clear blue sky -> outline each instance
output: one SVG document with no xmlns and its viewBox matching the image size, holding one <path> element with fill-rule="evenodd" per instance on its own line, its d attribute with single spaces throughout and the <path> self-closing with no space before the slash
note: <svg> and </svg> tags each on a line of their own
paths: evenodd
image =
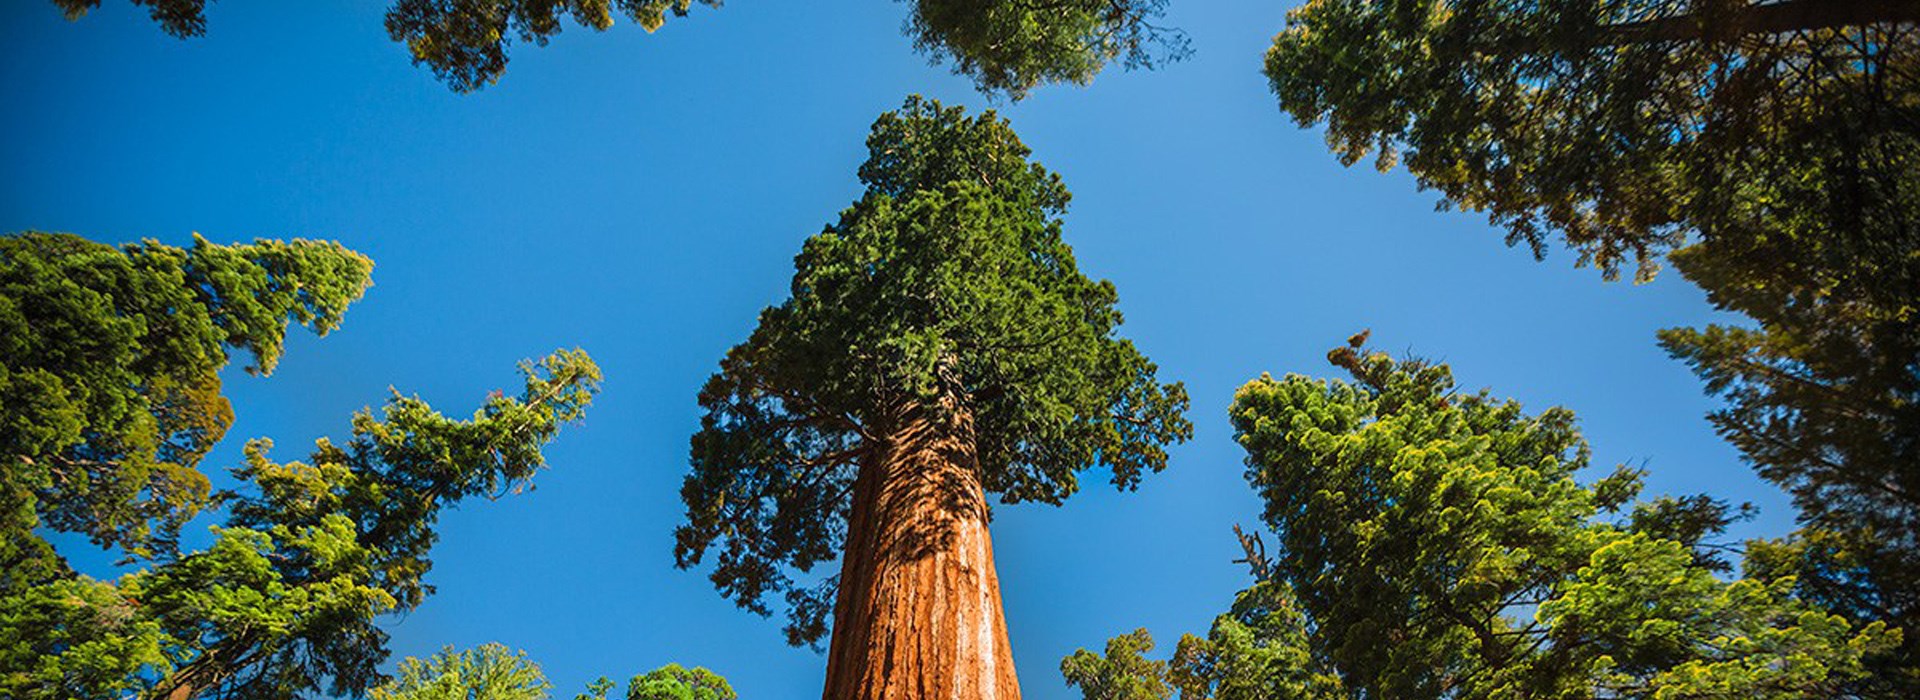
<svg viewBox="0 0 1920 700">
<path fill-rule="evenodd" d="M 383 34 L 384 2 L 213 2 L 207 38 L 169 39 L 124 0 L 70 24 L 45 0 L 14 0 L 1 9 L 0 230 L 60 230 L 114 243 L 148 237 L 183 245 L 196 230 L 218 243 L 277 236 L 337 239 L 375 259 L 374 287 L 327 339 L 299 332 L 272 378 L 228 377 L 239 420 L 207 465 L 230 467 L 247 437 L 272 436 L 280 459 L 302 458 L 314 437 L 345 434 L 348 414 L 397 388 L 464 415 L 491 389 L 514 386 L 513 362 L 567 345 L 588 348 L 609 377 L 586 422 L 561 436 L 532 494 L 467 504 L 443 519 L 427 605 L 391 626 L 397 656 L 496 640 L 531 653 L 567 698 L 600 674 L 621 678 L 673 660 L 725 673 L 748 700 L 817 699 L 825 658 L 783 645 L 778 622 L 734 609 L 698 573 L 673 570 L 670 531 L 683 517 L 677 491 L 698 413 L 693 397 L 726 349 L 747 335 L 759 309 L 782 299 L 799 245 L 854 198 L 869 122 L 913 91 L 978 108 L 994 105 L 915 53 L 899 31 L 906 8 L 888 0 L 734 1 L 647 34 L 628 23 L 602 34 L 571 27 L 545 48 L 517 47 L 505 81 L 476 95 L 452 95 Z M 1439 213 L 1405 174 L 1341 168 L 1314 132 L 1279 113 L 1259 71 L 1262 52 L 1284 21 L 1281 3 L 1247 0 L 1174 0 L 1168 22 L 1190 31 L 1197 56 L 1156 72 L 1109 71 L 1088 88 L 1051 87 L 999 110 L 1076 195 L 1066 230 L 1085 270 L 1117 284 L 1130 336 L 1194 397 L 1195 438 L 1135 494 L 1092 488 L 1062 506 L 1001 507 L 992 526 L 1015 656 L 1029 699 L 1069 699 L 1056 668 L 1062 655 L 1144 625 L 1168 648 L 1182 631 L 1202 631 L 1245 582 L 1229 527 L 1258 521 L 1224 413 L 1234 387 L 1264 372 L 1332 375 L 1323 352 L 1369 326 L 1377 345 L 1450 361 L 1464 385 L 1578 412 L 1600 463 L 1646 462 L 1652 492 L 1707 491 L 1764 508 L 1739 535 L 1782 534 L 1792 511 L 1711 432 L 1699 381 L 1654 345 L 1655 329 L 1715 319 L 1699 291 L 1672 274 L 1648 285 L 1608 284 L 1560 250 L 1538 264 L 1474 214 Z"/>
</svg>

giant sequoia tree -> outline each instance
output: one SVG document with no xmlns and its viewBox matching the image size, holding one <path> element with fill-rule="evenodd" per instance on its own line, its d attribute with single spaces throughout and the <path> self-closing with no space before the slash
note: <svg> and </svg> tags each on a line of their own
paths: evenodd
<svg viewBox="0 0 1920 700">
<path fill-rule="evenodd" d="M 1247 453 L 1247 477 L 1265 503 L 1264 520 L 1278 535 L 1279 552 L 1269 560 L 1256 538 L 1243 538 L 1256 581 L 1204 637 L 1187 636 L 1164 671 L 1131 658 L 1121 665 L 1150 682 L 1157 674 L 1189 700 L 1292 698 L 1800 698 L 1845 696 L 1871 673 L 1863 660 L 1900 639 L 1884 622 L 1854 623 L 1793 596 L 1791 579 L 1723 578 L 1718 538 L 1730 512 L 1712 499 L 1657 499 L 1635 505 L 1641 474 L 1624 468 L 1584 486 L 1574 477 L 1588 466 L 1589 449 L 1567 409 L 1527 413 L 1517 402 L 1457 390 L 1447 366 L 1367 351 L 1359 339 L 1329 356 L 1352 380 L 1262 377 L 1239 389 L 1230 412 L 1237 440 Z"/>
<path fill-rule="evenodd" d="M 825 697 L 841 700 L 920 697 L 1018 697 L 987 529 L 989 493 L 1006 502 L 1059 503 L 1079 489 L 1079 471 L 1105 464 L 1116 487 L 1130 488 L 1165 464 L 1164 446 L 1189 436 L 1184 389 L 1157 381 L 1155 366 L 1115 332 L 1121 321 L 1112 284 L 1082 276 L 1060 231 L 1069 193 L 1056 176 L 1026 159 L 1028 152 L 1003 120 L 913 98 L 875 123 L 860 176 L 868 192 L 800 251 L 788 301 L 764 311 L 751 337 L 730 351 L 699 397 L 706 414 L 692 442 L 692 471 L 682 488 L 689 521 L 677 532 L 679 565 L 692 567 L 713 554 L 715 587 L 742 606 L 763 613 L 780 597 L 790 606 L 789 642 L 815 642 L 833 625 Z M 818 570 L 838 557 L 838 574 Z"/>
<path fill-rule="evenodd" d="M 1450 204 L 1482 211 L 1539 254 L 1555 235 L 1610 275 L 1632 261 L 1648 276 L 1664 254 L 1719 307 L 1749 316 L 1757 325 L 1664 330 L 1660 342 L 1729 401 L 1711 420 L 1763 476 L 1791 490 L 1807 528 L 1768 561 L 1798 572 L 1802 593 L 1848 615 L 1920 626 L 1920 370 L 1920 15 L 1920 4 L 1890 0 L 1684 0 L 1554 3 L 1316 0 L 1293 12 L 1267 56 L 1266 70 L 1282 107 L 1303 124 L 1325 123 L 1331 147 L 1348 163 L 1377 152 L 1383 166 L 1399 161 Z M 1920 635 L 1912 635 L 1884 678 L 1904 678 L 1904 695 L 1920 691 Z"/>
<path fill-rule="evenodd" d="M 1155 24 L 1168 0 L 914 0 L 907 28 L 921 52 L 951 63 L 955 72 L 971 77 L 983 91 L 1007 93 L 1017 99 L 1035 86 L 1051 83 L 1088 83 L 1105 65 L 1117 61 L 1132 69 L 1186 56 L 1186 37 L 1181 31 Z M 608 30 L 621 15 L 650 32 L 663 27 L 669 16 L 685 17 L 696 3 L 718 8 L 722 0 L 396 0 L 386 16 L 386 29 L 393 40 L 406 43 L 415 63 L 427 66 L 457 92 L 472 92 L 498 80 L 505 71 L 513 41 L 543 46 L 571 21 L 593 30 Z M 206 32 L 205 0 L 131 0 L 146 7 L 166 33 L 183 38 Z M 102 0 L 54 0 L 71 19 L 82 16 Z"/>
</svg>

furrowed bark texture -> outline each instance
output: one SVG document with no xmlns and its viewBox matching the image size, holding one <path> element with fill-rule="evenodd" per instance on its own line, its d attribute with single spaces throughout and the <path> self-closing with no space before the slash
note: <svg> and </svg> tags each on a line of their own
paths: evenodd
<svg viewBox="0 0 1920 700">
<path fill-rule="evenodd" d="M 900 410 L 857 477 L 830 647 L 824 700 L 1018 700 L 1020 695 L 1008 641 L 988 527 L 988 507 L 976 470 L 973 426 L 969 416 L 956 410 L 943 417 L 918 409 Z"/>
</svg>

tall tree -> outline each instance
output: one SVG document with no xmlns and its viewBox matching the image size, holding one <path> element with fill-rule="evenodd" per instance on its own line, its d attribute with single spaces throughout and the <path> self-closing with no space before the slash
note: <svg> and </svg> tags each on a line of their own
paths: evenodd
<svg viewBox="0 0 1920 700">
<path fill-rule="evenodd" d="M 261 240 L 249 245 L 214 245 L 197 236 L 191 249 L 149 242 L 117 248 L 64 234 L 30 232 L 0 237 L 0 457 L 8 465 L 0 482 L 0 591 L 61 577 L 67 566 L 34 531 L 40 527 L 85 535 L 98 545 L 118 547 L 135 558 L 166 554 L 174 548 L 180 527 L 209 504 L 209 482 L 197 465 L 231 425 L 232 413 L 218 374 L 235 349 L 251 354 L 250 373 L 269 374 L 280 357 L 287 326 L 298 323 L 322 335 L 338 326 L 345 310 L 370 284 L 371 261 L 333 242 Z"/>
<path fill-rule="evenodd" d="M 1069 193 L 1056 176 L 1026 159 L 1029 152 L 1004 121 L 989 113 L 974 117 L 916 97 L 874 123 L 860 175 L 867 193 L 801 249 L 788 300 L 764 311 L 750 338 L 730 351 L 699 397 L 706 414 L 692 442 L 692 470 L 682 490 L 689 521 L 676 532 L 678 564 L 689 568 L 717 549 L 712 579 L 719 591 L 746 609 L 766 614 L 770 595 L 787 599 L 790 643 L 816 642 L 833 625 L 825 697 L 841 700 L 916 697 L 1018 697 L 987 529 L 989 493 L 1006 502 L 1059 503 L 1079 489 L 1079 471 L 1105 464 L 1115 486 L 1126 490 L 1166 464 L 1164 446 L 1189 436 L 1184 389 L 1157 381 L 1155 366 L 1115 332 L 1121 321 L 1112 284 L 1082 276 L 1060 231 Z M 840 556 L 839 573 L 824 575 L 815 568 Z"/>
<path fill-rule="evenodd" d="M 1883 649 L 1900 638 L 1880 621 L 1856 625 L 1789 596 L 1792 581 L 1719 580 L 1697 552 L 1703 542 L 1667 539 L 1674 532 L 1712 535 L 1716 528 L 1670 528 L 1663 516 L 1631 519 L 1651 531 L 1600 521 L 1598 515 L 1623 509 L 1638 492 L 1638 474 L 1624 469 L 1585 488 L 1573 476 L 1588 465 L 1589 450 L 1570 412 L 1556 407 L 1530 416 L 1516 402 L 1456 392 L 1448 367 L 1366 351 L 1361 336 L 1329 357 L 1354 376 L 1353 383 L 1294 376 L 1253 381 L 1238 392 L 1231 413 L 1238 441 L 1248 452 L 1248 477 L 1266 503 L 1265 520 L 1281 539 L 1273 576 L 1289 585 L 1312 622 L 1314 644 L 1354 691 L 1395 697 L 1624 696 L 1831 697 L 1864 674 L 1862 652 Z"/>
<path fill-rule="evenodd" d="M 517 399 L 495 392 L 469 420 L 448 419 L 417 398 L 394 395 L 378 417 L 366 410 L 353 416 L 353 438 L 343 446 L 320 439 L 307 463 L 269 461 L 265 439 L 248 443 L 245 462 L 233 475 L 252 490 L 224 494 L 232 513 L 210 548 L 169 558 L 110 583 L 77 575 L 7 593 L 0 603 L 0 695 L 23 698 L 118 698 L 131 694 L 153 698 L 294 698 L 323 688 L 333 695 L 360 694 L 379 682 L 387 635 L 376 623 L 381 614 L 415 609 L 432 590 L 425 581 L 439 511 L 473 495 L 491 498 L 522 488 L 544 464 L 541 450 L 565 424 L 579 419 L 597 390 L 600 372 L 584 353 L 574 349 L 522 365 L 525 388 Z"/>
<path fill-rule="evenodd" d="M 982 91 L 1003 93 L 1017 100 L 1038 85 L 1053 83 L 1088 83 L 1109 63 L 1145 68 L 1185 57 L 1189 51 L 1184 32 L 1154 23 L 1164 14 L 1166 0 L 912 0 L 912 16 L 906 27 L 919 50 L 952 64 L 954 72 L 971 77 Z M 543 46 L 572 19 L 575 24 L 600 31 L 610 28 L 621 15 L 650 32 L 663 27 L 669 16 L 686 17 L 695 3 L 718 8 L 723 0 L 395 0 L 385 19 L 392 40 L 406 44 L 416 65 L 425 65 L 457 92 L 473 92 L 497 81 L 504 74 L 513 41 Z M 205 0 L 131 0 L 146 7 L 165 32 L 182 39 L 203 34 L 206 28 Z M 83 16 L 102 0 L 53 0 L 73 20 Z"/>
<path fill-rule="evenodd" d="M 1423 187 L 1438 189 L 1448 204 L 1483 211 L 1538 254 L 1555 235 L 1611 276 L 1631 258 L 1650 276 L 1664 254 L 1720 308 L 1745 314 L 1757 325 L 1663 330 L 1659 341 L 1729 401 L 1711 420 L 1761 474 L 1791 491 L 1806 528 L 1774 564 L 1797 560 L 1801 594 L 1836 610 L 1920 629 L 1920 442 L 1920 191 L 1920 4 L 1890 0 L 1606 0 L 1571 3 L 1315 0 L 1294 11 L 1267 56 L 1266 69 L 1281 105 L 1303 125 L 1325 123 L 1329 142 L 1345 163 L 1377 153 L 1384 168 L 1402 159 Z M 1920 693 L 1920 635 L 1911 635 L 1885 671 L 1894 697 Z"/>
<path fill-rule="evenodd" d="M 1720 578 L 1716 541 L 1732 513 L 1724 504 L 1702 499 L 1659 499 L 1634 506 L 1642 474 L 1624 468 L 1584 486 L 1574 476 L 1588 466 L 1589 450 L 1570 412 L 1556 407 L 1531 415 L 1514 401 L 1457 391 L 1448 367 L 1366 351 L 1359 336 L 1329 357 L 1353 376 L 1352 381 L 1263 377 L 1240 388 L 1230 411 L 1238 442 L 1247 452 L 1247 477 L 1265 503 L 1264 520 L 1279 536 L 1279 554 L 1269 562 L 1261 545 L 1246 548 L 1256 581 L 1206 638 L 1183 638 L 1169 674 L 1186 698 L 1567 698 L 1644 697 L 1780 698 L 1843 697 L 1871 672 L 1864 659 L 1897 643 L 1901 635 L 1879 620 L 1859 625 L 1792 596 L 1792 579 Z"/>
</svg>

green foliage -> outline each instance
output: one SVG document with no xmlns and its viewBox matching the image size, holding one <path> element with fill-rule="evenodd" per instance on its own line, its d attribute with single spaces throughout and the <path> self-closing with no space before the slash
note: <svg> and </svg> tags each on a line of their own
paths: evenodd
<svg viewBox="0 0 1920 700">
<path fill-rule="evenodd" d="M 425 660 L 409 657 L 400 664 L 400 676 L 370 691 L 369 700 L 547 700 L 551 686 L 537 664 L 527 659 L 523 652 L 510 652 L 506 646 L 491 642 L 471 650 L 455 651 L 451 646 Z M 724 678 L 704 668 L 687 669 L 675 663 L 631 678 L 625 700 L 737 700 L 737 695 Z M 606 700 L 615 683 L 603 677 L 589 684 L 587 691 L 576 696 L 576 700 Z"/>
<path fill-rule="evenodd" d="M 353 416 L 353 438 L 342 447 L 320 439 L 308 463 L 269 461 L 265 439 L 248 444 L 246 463 L 233 474 L 255 490 L 222 494 L 233 512 L 211 548 L 168 559 L 109 584 L 76 577 L 0 596 L 0 611 L 22 635 L 0 650 L 0 695 L 24 698 L 105 698 L 126 693 L 163 694 L 180 690 L 240 698 L 290 698 L 324 688 L 333 695 L 359 693 L 379 682 L 387 635 L 375 624 L 379 614 L 414 609 L 432 589 L 424 583 L 439 510 L 473 495 L 491 498 L 525 487 L 544 463 L 540 450 L 566 424 L 581 418 L 599 383 L 600 371 L 582 351 L 560 351 L 536 363 L 524 363 L 525 387 L 518 399 L 495 394 L 468 420 L 448 419 L 417 398 L 394 395 L 378 417 L 366 410 Z M 446 669 L 431 663 L 418 669 L 422 674 Z"/>
<path fill-rule="evenodd" d="M 1401 158 L 1423 186 L 1440 190 L 1450 204 L 1487 212 L 1537 251 L 1554 232 L 1611 275 L 1626 256 L 1636 257 L 1648 274 L 1657 254 L 1682 244 L 1689 228 L 1713 239 L 1726 235 L 1748 236 L 1778 225 L 1775 196 L 1800 188 L 1834 188 L 1909 178 L 1892 166 L 1853 172 L 1831 166 L 1845 140 L 1892 139 L 1908 154 L 1914 132 L 1916 37 L 1899 26 L 1920 19 L 1920 13 L 1895 3 L 1841 2 L 1832 16 L 1802 9 L 1799 18 L 1765 18 L 1770 11 L 1742 0 L 1552 3 L 1314 0 L 1293 11 L 1266 57 L 1266 72 L 1282 106 L 1304 126 L 1325 122 L 1328 144 L 1349 164 L 1375 152 L 1384 168 Z M 1839 201 L 1802 214 L 1829 227 L 1845 222 Z"/>
<path fill-rule="evenodd" d="M 1307 632 L 1307 619 L 1289 588 L 1274 581 L 1261 581 L 1238 595 L 1230 611 L 1216 618 L 1206 638 L 1184 634 L 1170 663 L 1172 681 L 1184 700 L 1315 700 L 1348 697 L 1339 676 L 1313 655 Z"/>
<path fill-rule="evenodd" d="M 1148 659 L 1143 655 L 1155 646 L 1150 634 L 1145 628 L 1109 639 L 1104 657 L 1082 649 L 1062 660 L 1060 669 L 1069 688 L 1079 687 L 1086 700 L 1166 700 L 1172 697 L 1172 688 L 1167 682 L 1166 663 Z"/>
<path fill-rule="evenodd" d="M 1308 638 L 1307 621 L 1288 587 L 1275 581 L 1260 581 L 1238 595 L 1232 609 L 1216 618 L 1207 636 L 1183 635 L 1170 662 L 1145 658 L 1154 645 L 1151 635 L 1143 629 L 1108 640 L 1105 658 L 1082 649 L 1062 661 L 1062 671 L 1070 687 L 1079 687 L 1085 700 L 1171 699 L 1176 691 L 1182 700 L 1331 700 L 1348 697 L 1339 676 L 1314 657 Z"/>
<path fill-rule="evenodd" d="M 704 668 L 687 669 L 677 664 L 670 664 L 629 679 L 626 700 L 737 700 L 737 695 L 724 678 Z M 613 682 L 603 677 L 590 684 L 587 692 L 576 696 L 576 700 L 606 700 L 614 687 Z"/>
<path fill-rule="evenodd" d="M 424 660 L 410 657 L 400 663 L 398 677 L 370 691 L 369 700 L 546 700 L 551 686 L 538 665 L 526 658 L 524 652 L 513 652 L 502 644 L 490 643 L 469 650 L 457 651 L 450 646 Z"/>
<path fill-rule="evenodd" d="M 69 235 L 30 232 L 0 237 L 0 421 L 0 457 L 10 466 L 0 483 L 2 590 L 49 579 L 66 567 L 33 531 L 37 527 L 85 534 L 98 545 L 122 547 L 132 557 L 150 557 L 173 549 L 180 526 L 209 504 L 209 481 L 196 467 L 209 449 L 223 437 L 233 417 L 217 376 L 234 348 L 252 355 L 251 373 L 268 374 L 280 357 L 287 325 L 297 323 L 323 335 L 337 327 L 345 310 L 370 284 L 371 261 L 333 242 L 260 240 L 248 245 L 216 246 L 197 236 L 189 250 L 148 242 L 116 248 Z"/>
<path fill-rule="evenodd" d="M 1920 5 L 1872 0 L 1695 1 L 1552 3 L 1316 0 L 1294 11 L 1267 56 L 1266 70 L 1282 106 L 1304 125 L 1325 123 L 1330 146 L 1349 164 L 1376 151 L 1385 167 L 1403 153 L 1408 170 L 1452 205 L 1483 211 L 1538 254 L 1555 234 L 1611 276 L 1629 256 L 1650 276 L 1664 254 L 1721 309 L 1745 314 L 1754 325 L 1663 330 L 1659 340 L 1729 403 L 1711 419 L 1762 475 L 1790 490 L 1809 530 L 1799 536 L 1836 557 L 1802 557 L 1800 594 L 1852 616 L 1920 627 L 1920 456 L 1920 82 Z M 1882 676 L 1905 678 L 1891 696 L 1920 693 L 1920 638 L 1909 638 Z"/>
<path fill-rule="evenodd" d="M 144 688 L 142 674 L 169 672 L 174 667 L 165 649 L 170 642 L 158 621 L 143 613 L 138 602 L 113 584 L 75 577 L 19 590 L 0 597 L 0 695 L 16 698 L 64 698 L 121 697 Z"/>
<path fill-rule="evenodd" d="M 791 299 L 764 311 L 750 339 L 730 351 L 699 397 L 706 414 L 692 442 L 692 471 L 681 490 L 689 521 L 676 532 L 678 565 L 696 566 L 710 547 L 719 549 L 713 580 L 720 592 L 746 608 L 766 615 L 768 594 L 785 594 L 791 610 L 790 643 L 814 642 L 824 634 L 836 582 L 831 575 L 813 589 L 796 588 L 790 572 L 808 572 L 836 558 L 844 540 L 852 484 L 864 455 L 902 405 L 933 411 L 961 411 L 973 419 L 981 484 L 1005 502 L 1059 503 L 1079 489 L 1078 471 L 1106 464 L 1115 486 L 1125 489 L 1166 464 L 1164 445 L 1189 436 L 1184 388 L 1157 382 L 1154 365 L 1115 332 L 1121 321 L 1112 284 L 1083 277 L 1062 237 L 1059 219 L 1069 196 L 1056 177 L 1026 159 L 1028 152 L 1003 121 L 911 97 L 900 111 L 879 118 L 868 141 L 870 158 L 859 172 L 869 191 L 832 225 L 807 241 L 797 259 Z"/>
<path fill-rule="evenodd" d="M 1037 85 L 1056 83 L 1088 84 L 1108 64 L 1120 60 L 1127 68 L 1147 68 L 1186 57 L 1190 52 L 1185 33 L 1152 23 L 1164 14 L 1167 0 L 915 0 L 908 28 L 919 50 L 951 63 L 955 73 L 971 77 L 982 91 L 1004 93 L 1018 100 Z"/>
<path fill-rule="evenodd" d="M 724 678 L 704 668 L 687 669 L 675 664 L 670 664 L 633 678 L 629 683 L 627 700 L 737 700 L 738 696 Z"/>
<path fill-rule="evenodd" d="M 1836 143 L 1810 140 L 1779 148 L 1792 161 L 1781 176 L 1764 178 L 1747 187 L 1755 200 L 1770 203 L 1768 227 L 1753 226 L 1750 235 L 1718 237 L 1673 254 L 1678 269 L 1707 289 L 1712 303 L 1751 316 L 1760 328 L 1721 326 L 1661 331 L 1660 342 L 1670 353 L 1688 363 L 1728 405 L 1710 416 L 1718 432 L 1736 446 L 1761 475 L 1789 490 L 1807 528 L 1795 538 L 1816 543 L 1798 571 L 1801 594 L 1857 619 L 1884 619 L 1908 629 L 1920 629 L 1920 469 L 1920 361 L 1920 171 L 1920 134 L 1882 130 L 1859 117 L 1835 127 L 1847 135 Z M 1882 667 L 1883 696 L 1902 697 L 1920 693 L 1920 636 L 1914 636 Z M 1920 89 L 1901 93 L 1911 119 L 1920 119 Z"/>
<path fill-rule="evenodd" d="M 1128 68 L 1149 68 L 1190 54 L 1184 32 L 1153 23 L 1164 14 L 1166 0 L 914 0 L 907 28 L 919 50 L 952 65 L 955 72 L 972 78 L 981 91 L 1021 98 L 1033 87 L 1053 83 L 1087 84 L 1108 64 L 1118 61 Z M 572 19 L 575 24 L 598 31 L 609 29 L 621 15 L 649 32 L 662 28 L 669 16 L 685 17 L 695 3 L 718 8 L 723 0 L 395 0 L 384 21 L 391 39 L 406 44 L 415 64 L 427 66 L 455 92 L 471 92 L 496 82 L 504 74 L 513 41 L 542 47 Z M 166 32 L 181 39 L 205 33 L 204 0 L 132 0 L 147 7 Z M 53 0 L 72 20 L 83 16 L 101 0 Z"/>
<path fill-rule="evenodd" d="M 147 7 L 150 16 L 167 34 L 182 38 L 204 35 L 206 23 L 204 13 L 208 0 L 130 0 L 134 5 Z M 87 12 L 101 4 L 101 0 L 53 0 L 54 4 L 61 8 L 66 18 L 71 21 L 83 17 Z"/>
<path fill-rule="evenodd" d="M 1794 596 L 1792 575 L 1721 580 L 1716 538 L 1734 515 L 1726 505 L 1707 499 L 1658 499 L 1621 514 L 1638 493 L 1640 473 L 1625 468 L 1586 487 L 1574 480 L 1590 454 L 1570 412 L 1556 407 L 1530 416 L 1516 402 L 1457 392 L 1448 367 L 1364 350 L 1365 333 L 1328 356 L 1355 381 L 1263 377 L 1240 388 L 1230 411 L 1238 442 L 1247 452 L 1247 477 L 1265 502 L 1264 520 L 1280 536 L 1280 555 L 1269 562 L 1256 538 L 1242 537 L 1256 580 L 1205 638 L 1183 638 L 1167 674 L 1185 698 L 1558 698 L 1633 697 L 1793 698 L 1841 696 L 1874 673 L 1867 661 L 1899 643 L 1902 633 L 1877 620 L 1857 625 Z M 1763 542 L 1755 558 L 1776 558 Z"/>
<path fill-rule="evenodd" d="M 1363 336 L 1329 356 L 1352 373 L 1356 382 L 1263 378 L 1240 389 L 1231 412 L 1239 442 L 1248 452 L 1248 476 L 1267 504 L 1266 521 L 1280 535 L 1284 553 L 1275 563 L 1275 578 L 1292 586 L 1310 620 L 1314 646 L 1355 691 L 1398 697 L 1590 696 L 1594 694 L 1781 697 L 1828 696 L 1865 674 L 1861 656 L 1890 647 L 1900 636 L 1880 622 L 1857 626 L 1791 597 L 1792 580 L 1722 582 L 1689 544 L 1602 521 L 1595 491 L 1574 481 L 1589 455 L 1570 412 L 1555 407 L 1530 417 L 1514 402 L 1456 393 L 1447 367 L 1362 351 Z M 1701 529 L 1717 533 L 1721 520 Z"/>
<path fill-rule="evenodd" d="M 507 49 L 514 39 L 542 47 L 564 27 L 563 20 L 570 17 L 578 24 L 598 31 L 609 29 L 620 14 L 650 33 L 664 26 L 669 13 L 677 17 L 687 16 L 695 0 L 436 0 L 396 0 L 386 16 L 386 28 L 392 40 L 406 43 L 416 65 L 425 65 L 457 92 L 472 92 L 497 81 L 504 74 L 508 60 Z M 697 0 L 702 4 L 718 8 L 722 0 Z"/>
</svg>

